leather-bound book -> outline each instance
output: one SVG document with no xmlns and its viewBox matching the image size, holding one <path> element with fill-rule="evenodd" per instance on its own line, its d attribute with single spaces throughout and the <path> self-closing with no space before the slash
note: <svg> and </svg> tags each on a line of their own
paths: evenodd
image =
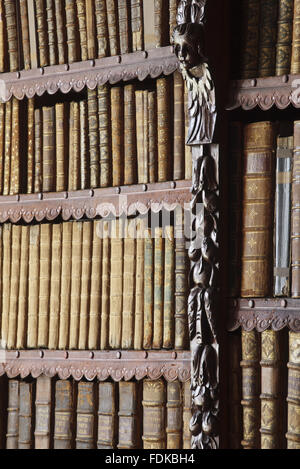
<svg viewBox="0 0 300 469">
<path fill-rule="evenodd" d="M 28 285 L 29 263 L 29 244 L 30 226 L 21 226 L 21 243 L 20 266 L 19 295 L 18 302 L 18 310 L 17 331 L 17 335 L 16 348 L 19 349 L 25 348 L 26 344 L 26 337 L 28 317 Z"/>
<path fill-rule="evenodd" d="M 43 107 L 43 192 L 51 192 L 55 190 L 55 161 L 56 157 L 55 152 L 55 143 L 56 139 L 55 134 L 55 106 L 49 107 Z"/>
<path fill-rule="evenodd" d="M 11 165 L 10 188 L 10 195 L 15 195 L 20 193 L 20 117 L 19 113 L 20 103 L 17 98 L 13 97 L 12 104 L 12 131 L 11 154 Z"/>
<path fill-rule="evenodd" d="M 5 23 L 4 6 L 4 2 L 5 1 L 1 0 L 0 5 L 0 73 L 2 73 L 6 71 L 6 63 L 5 65 L 6 59 L 6 54 L 5 33 Z"/>
<path fill-rule="evenodd" d="M 120 51 L 121 54 L 125 54 L 131 52 L 131 43 L 130 38 L 131 40 L 130 29 L 130 17 L 129 0 L 118 0 L 118 9 L 119 29 Z"/>
<path fill-rule="evenodd" d="M 69 152 L 69 157 L 68 180 L 68 185 L 69 191 L 74 191 L 78 190 L 79 186 L 80 174 L 80 125 L 79 102 L 71 102 L 70 107 L 70 123 Z"/>
<path fill-rule="evenodd" d="M 190 423 L 192 415 L 191 408 L 191 383 L 192 382 L 188 381 L 184 383 L 183 383 L 182 387 L 183 399 L 183 427 L 182 431 L 183 449 L 191 449 L 191 440 L 192 436 L 190 430 Z"/>
<path fill-rule="evenodd" d="M 101 298 L 101 329 L 100 346 L 101 350 L 106 350 L 109 346 L 109 329 L 110 301 L 110 290 L 111 268 L 111 249 L 110 228 L 110 222 L 104 221 L 102 226 L 103 232 L 103 240 L 102 269 L 102 282 L 101 289 L 102 293 Z"/>
<path fill-rule="evenodd" d="M 140 415 L 139 408 L 140 403 L 139 394 L 139 385 L 135 382 L 125 382 L 123 381 L 119 383 L 119 410 L 118 415 L 119 419 L 118 423 L 119 433 L 118 445 L 117 446 L 119 450 L 130 449 L 136 449 L 141 447 L 140 443 L 139 426 L 139 419 Z"/>
<path fill-rule="evenodd" d="M 39 64 L 40 67 L 45 67 L 49 65 L 49 48 L 47 32 L 46 3 L 42 0 L 35 0 L 36 18 L 36 26 L 38 42 Z"/>
<path fill-rule="evenodd" d="M 275 73 L 277 76 L 289 73 L 291 64 L 292 37 L 293 31 L 293 10 L 294 0 L 279 0 L 278 11 L 278 28 L 277 33 L 276 56 L 276 64 Z"/>
<path fill-rule="evenodd" d="M 42 110 L 42 108 L 35 109 L 34 119 L 35 131 L 35 138 L 34 143 L 35 153 L 34 160 L 35 158 L 34 189 L 34 193 L 41 193 L 43 189 L 43 165 L 42 161 L 43 153 L 43 149 L 42 145 L 43 139 L 43 127 Z"/>
<path fill-rule="evenodd" d="M 155 15 L 154 19 L 155 23 L 154 28 L 156 40 L 156 47 L 161 47 L 167 45 L 169 42 L 169 28 L 168 19 L 169 9 L 163 0 L 154 0 L 155 11 Z"/>
<path fill-rule="evenodd" d="M 65 7 L 64 3 L 60 0 L 55 0 L 55 8 L 56 26 L 57 40 L 58 60 L 58 64 L 63 64 L 67 62 L 67 56 L 68 56 L 66 36 L 65 15 Z"/>
<path fill-rule="evenodd" d="M 28 99 L 28 106 L 27 110 L 28 120 L 28 130 L 27 153 L 27 193 L 30 194 L 34 193 L 34 151 L 35 131 L 34 112 L 35 114 L 34 105 L 34 99 Z"/>
<path fill-rule="evenodd" d="M 30 49 L 29 30 L 28 17 L 27 0 L 20 0 L 20 19 L 21 25 L 22 47 L 23 53 L 24 69 L 26 70 L 30 69 L 31 65 Z"/>
<path fill-rule="evenodd" d="M 87 46 L 88 54 L 87 58 L 92 59 L 96 58 L 96 36 L 95 13 L 95 1 L 93 0 L 85 0 L 86 17 L 87 39 Z"/>
<path fill-rule="evenodd" d="M 189 145 L 185 145 L 185 179 L 187 180 L 191 180 L 192 178 L 192 147 Z M 186 83 L 184 83 L 184 106 L 185 114 L 184 118 L 185 122 L 185 141 L 187 141 L 189 130 L 189 118 L 188 101 L 189 97 L 188 96 L 188 92 Z"/>
<path fill-rule="evenodd" d="M 166 449 L 166 433 L 165 429 L 166 409 L 165 410 L 166 402 L 166 388 L 164 380 L 160 379 L 155 381 L 148 379 L 144 379 L 143 384 L 143 402 L 142 400 L 143 408 L 143 448 L 147 450 L 154 449 Z"/>
<path fill-rule="evenodd" d="M 176 180 L 184 179 L 185 167 L 185 148 L 184 150 L 185 142 L 185 137 L 184 114 L 184 82 L 182 77 L 179 72 L 174 72 L 174 117 L 173 136 L 174 134 L 173 143 L 174 166 L 173 173 L 173 179 Z"/>
<path fill-rule="evenodd" d="M 175 272 L 175 251 L 174 228 L 173 226 L 165 226 L 164 266 L 164 292 L 163 296 L 164 300 L 163 307 L 163 349 L 170 349 L 174 347 L 174 308 Z"/>
<path fill-rule="evenodd" d="M 55 4 L 54 0 L 46 0 L 46 14 L 47 22 L 49 53 L 49 65 L 56 65 L 57 63 L 57 42 L 56 33 L 55 8 Z"/>
<path fill-rule="evenodd" d="M 18 449 L 19 427 L 19 380 L 8 380 L 8 398 L 7 421 L 6 448 L 9 450 L 13 450 Z"/>
<path fill-rule="evenodd" d="M 268 76 L 272 76 L 275 74 L 276 54 L 277 26 L 278 2 L 273 0 L 265 0 L 260 3 L 260 11 L 259 54 L 258 76 L 263 77 Z"/>
<path fill-rule="evenodd" d="M 129 84 L 124 87 L 124 184 L 127 185 L 135 184 L 137 181 L 137 160 L 136 137 L 136 127 L 135 92 L 135 85 Z"/>
<path fill-rule="evenodd" d="M 88 90 L 88 119 L 89 143 L 90 165 L 90 184 L 92 188 L 99 187 L 100 179 L 99 154 L 99 140 L 98 133 L 99 135 L 98 122 L 98 113 L 97 94 L 97 90 Z"/>
<path fill-rule="evenodd" d="M 228 415 L 230 415 L 228 433 L 228 444 L 230 449 L 241 449 L 242 433 L 242 408 L 241 403 L 242 397 L 241 393 L 242 389 L 241 383 L 242 383 L 241 369 L 240 365 L 241 359 L 241 339 L 239 331 L 230 334 L 228 345 L 228 357 L 227 361 L 228 365 L 228 374 L 230 378 L 228 381 Z"/>
<path fill-rule="evenodd" d="M 149 182 L 149 129 L 148 108 L 148 90 L 144 90 L 143 93 L 143 102 L 144 100 L 143 109 L 143 135 L 144 133 L 143 140 L 144 149 L 143 156 L 144 160 L 145 180 Z"/>
<path fill-rule="evenodd" d="M 294 150 L 293 159 L 292 182 L 292 198 L 291 221 L 291 296 L 294 298 L 300 298 L 300 220 L 300 192 L 299 187 L 300 177 L 300 121 L 294 121 Z"/>
<path fill-rule="evenodd" d="M 72 222 L 62 223 L 62 251 L 61 284 L 60 307 L 59 334 L 59 349 L 65 350 L 69 344 L 69 329 L 71 285 L 72 253 Z"/>
<path fill-rule="evenodd" d="M 92 243 L 91 264 L 90 294 L 89 323 L 89 331 L 88 348 L 92 350 L 99 349 L 100 339 L 101 306 L 101 301 L 102 269 L 102 239 L 100 231 L 100 226 L 101 222 L 95 220 L 93 223 Z"/>
<path fill-rule="evenodd" d="M 119 186 L 123 185 L 124 163 L 124 143 L 123 139 L 124 131 L 124 117 L 123 110 L 124 112 L 123 95 L 123 87 L 111 87 L 111 114 L 112 148 L 112 155 L 113 159 L 112 166 L 112 186 Z"/>
<path fill-rule="evenodd" d="M 157 100 L 155 91 L 149 91 L 148 94 L 148 173 L 149 183 L 153 183 L 157 181 Z"/>
<path fill-rule="evenodd" d="M 80 317 L 80 298 L 81 286 L 82 264 L 83 231 L 83 222 L 74 222 L 72 225 L 72 265 L 71 286 L 70 309 L 70 332 L 69 349 L 78 349 Z"/>
<path fill-rule="evenodd" d="M 9 326 L 10 295 L 11 269 L 11 264 L 12 254 L 11 250 L 12 246 L 12 224 L 4 224 L 3 229 L 3 234 L 2 265 L 2 304 L 1 331 L 1 337 L 3 349 L 7 347 Z M 4 294 L 5 291 L 8 294 Z"/>
<path fill-rule="evenodd" d="M 154 298 L 154 245 L 152 237 L 151 229 L 145 229 L 144 250 L 144 324 L 143 347 L 145 349 L 152 349 L 153 329 L 153 320 Z"/>
<path fill-rule="evenodd" d="M 287 431 L 286 437 L 287 439 L 287 449 L 300 449 L 300 417 L 299 419 L 300 411 L 300 356 L 299 352 L 300 344 L 300 334 L 291 331 L 289 334 L 289 351 L 288 374 L 288 393 L 287 398 L 288 408 Z"/>
<path fill-rule="evenodd" d="M 0 193 L 2 196 L 3 192 L 3 183 L 4 163 L 5 143 L 5 117 L 6 111 L 5 113 L 6 108 L 6 104 L 4 103 L 0 103 Z"/>
<path fill-rule="evenodd" d="M 49 327 L 49 339 L 48 348 L 55 350 L 58 348 L 59 338 L 59 324 L 60 306 L 61 284 L 62 255 L 62 224 L 52 224 L 52 235 L 51 258 L 51 269 L 50 292 L 50 304 Z"/>
<path fill-rule="evenodd" d="M 143 19 L 143 0 L 131 0 L 131 19 L 132 41 L 132 48 L 133 52 L 135 51 L 139 51 L 143 50 L 144 46 L 144 31 L 143 24 L 144 26 Z"/>
<path fill-rule="evenodd" d="M 113 349 L 119 349 L 121 346 L 122 329 L 123 289 L 123 253 L 124 251 L 122 234 L 123 226 L 123 220 L 113 220 L 111 224 L 111 258 L 110 281 L 110 306 L 109 329 L 109 346 Z"/>
<path fill-rule="evenodd" d="M 12 99 L 6 103 L 5 116 L 5 126 L 4 155 L 4 159 L 3 182 L 3 195 L 9 195 L 10 190 L 11 170 L 11 157 L 12 135 Z"/>
<path fill-rule="evenodd" d="M 65 0 L 66 25 L 67 38 L 68 54 L 68 62 L 71 63 L 75 62 L 79 60 L 79 39 L 77 31 L 76 22 L 76 4 L 75 0 Z"/>
<path fill-rule="evenodd" d="M 88 60 L 87 34 L 87 25 L 88 15 L 86 9 L 86 3 L 88 3 L 88 0 L 77 0 L 76 4 L 77 6 L 77 15 L 79 31 L 80 43 L 81 56 L 81 60 L 84 61 Z"/>
<path fill-rule="evenodd" d="M 274 149 L 276 126 L 270 122 L 259 122 L 246 125 L 244 129 L 244 189 L 243 212 L 243 227 L 241 289 L 241 297 L 264 297 L 270 295 L 272 282 L 272 246 L 273 224 L 273 212 L 275 161 Z"/>
<path fill-rule="evenodd" d="M 75 397 L 74 392 L 74 381 L 66 380 L 58 380 L 55 385 L 55 410 L 54 421 L 55 419 L 54 428 L 54 449 L 59 450 L 63 449 L 68 450 L 73 448 L 74 432 Z"/>
<path fill-rule="evenodd" d="M 30 225 L 29 244 L 29 264 L 28 287 L 28 316 L 27 339 L 27 348 L 37 348 L 38 323 L 39 299 L 39 281 L 40 261 L 39 263 L 40 255 L 40 225 Z"/>
<path fill-rule="evenodd" d="M 5 21 L 6 27 L 9 63 L 9 72 L 17 71 L 20 65 L 19 62 L 18 43 L 17 20 L 16 4 L 14 0 L 4 0 Z"/>
<path fill-rule="evenodd" d="M 78 385 L 77 410 L 77 416 L 76 449 L 94 449 L 95 445 L 95 425 L 96 421 L 95 416 L 96 391 L 94 382 L 79 382 Z"/>
<path fill-rule="evenodd" d="M 42 224 L 40 228 L 40 269 L 39 292 L 39 303 L 38 326 L 38 347 L 43 348 L 48 347 L 49 333 L 49 319 L 50 297 L 50 288 L 51 266 L 51 253 L 52 233 L 51 224 Z"/>
<path fill-rule="evenodd" d="M 182 400 L 181 383 L 178 381 L 167 383 L 167 426 L 166 430 L 167 436 L 167 449 L 173 450 L 182 448 Z"/>
<path fill-rule="evenodd" d="M 144 44 L 144 49 L 147 50 L 152 49 L 156 47 L 156 42 L 155 25 L 154 20 L 155 22 L 155 5 L 153 0 L 143 0 L 143 22 Z"/>
<path fill-rule="evenodd" d="M 260 0 L 243 0 L 242 7 L 243 16 L 242 19 L 242 31 L 241 46 L 242 50 L 241 55 L 241 78 L 245 79 L 249 78 L 256 77 L 258 72 L 259 44 L 260 15 Z"/>
<path fill-rule="evenodd" d="M 123 266 L 123 293 L 122 330 L 122 341 L 121 343 L 122 349 L 133 349 L 134 343 L 134 321 L 135 309 L 134 311 L 135 303 L 135 279 L 136 271 L 135 273 L 136 255 L 136 240 L 134 234 L 131 233 L 128 227 L 128 220 L 125 225 L 124 242 L 124 252 L 123 257 L 124 261 Z"/>
<path fill-rule="evenodd" d="M 89 317 L 90 299 L 91 277 L 91 261 L 92 249 L 93 223 L 89 221 L 83 222 L 82 243 L 82 257 L 81 280 L 80 307 L 79 337 L 78 346 L 79 350 L 86 350 L 88 345 L 88 325 Z"/>
<path fill-rule="evenodd" d="M 139 220 L 137 224 L 136 235 L 136 241 L 135 278 L 135 302 L 134 309 L 135 313 L 134 320 L 134 350 L 142 350 L 143 346 L 144 315 L 144 233 L 145 229 L 143 220 Z"/>
<path fill-rule="evenodd" d="M 113 56 L 118 55 L 120 52 L 119 36 L 118 25 L 118 8 L 116 0 L 106 0 L 107 19 L 108 27 L 108 32 L 110 51 L 110 55 Z"/>
<path fill-rule="evenodd" d="M 37 34 L 36 15 L 35 0 L 27 0 L 28 16 L 29 35 L 30 49 L 30 56 L 31 68 L 36 69 L 39 65 L 39 60 L 38 41 Z"/>
<path fill-rule="evenodd" d="M 152 345 L 153 349 L 161 349 L 163 344 L 163 316 L 164 294 L 164 244 L 163 232 L 162 228 L 155 228 L 154 251 L 154 298 L 153 321 L 153 343 Z"/>
<path fill-rule="evenodd" d="M 177 207 L 175 211 L 175 290 L 175 336 L 175 349 L 180 350 L 185 350 L 188 342 L 187 331 L 188 330 L 187 325 L 188 320 L 187 317 L 187 302 L 188 282 L 187 278 L 188 262 L 186 251 L 184 232 L 184 213 L 180 207 Z"/>
<path fill-rule="evenodd" d="M 261 367 L 261 426 L 260 430 L 261 434 L 261 449 L 278 449 L 280 445 L 281 416 L 280 411 L 280 383 L 282 380 L 280 374 L 280 362 L 283 352 L 280 337 L 281 333 L 272 330 L 268 330 L 261 333 L 261 359 L 260 363 Z"/>
<path fill-rule="evenodd" d="M 110 88 L 108 85 L 98 86 L 98 112 L 99 132 L 100 154 L 99 156 L 100 160 L 100 175 L 99 179 L 100 183 L 100 187 L 108 187 L 111 185 L 112 177 L 112 148 L 111 141 L 112 137 L 111 124 Z"/>
<path fill-rule="evenodd" d="M 243 409 L 243 434 L 242 447 L 245 449 L 257 449 L 260 447 L 259 443 L 260 437 L 259 433 L 260 423 L 260 410 L 259 401 L 260 379 L 259 361 L 260 359 L 260 337 L 256 331 L 247 332 L 243 330 L 242 333 L 242 359 L 241 363 L 242 373 L 242 401 L 241 401 Z"/>
<path fill-rule="evenodd" d="M 100 382 L 99 385 L 99 397 L 98 420 L 98 430 L 97 449 L 116 449 L 117 425 L 117 416 L 116 393 L 117 387 L 116 383 L 112 382 Z"/>
<path fill-rule="evenodd" d="M 67 131 L 66 127 L 67 115 L 67 110 L 66 103 L 57 103 L 55 106 L 55 118 L 56 152 L 56 191 L 59 192 L 65 191 L 67 188 L 67 163 L 66 159 L 67 147 Z"/>
<path fill-rule="evenodd" d="M 21 225 L 12 225 L 12 235 L 11 258 L 11 271 L 10 290 L 9 313 L 8 324 L 9 326 L 8 331 L 8 335 L 7 348 L 10 349 L 16 348 L 17 323 L 18 309 L 19 284 L 20 276 L 20 267 L 21 245 Z"/>
<path fill-rule="evenodd" d="M 36 379 L 36 390 L 35 413 L 35 430 L 34 434 L 35 438 L 35 449 L 40 450 L 45 450 L 50 449 L 51 445 L 51 431 L 52 425 L 51 410 L 51 406 L 53 402 L 52 395 L 52 385 L 51 378 L 44 375 L 42 375 Z"/>
<path fill-rule="evenodd" d="M 291 202 L 292 178 L 293 150 L 293 137 L 280 137 L 277 139 L 276 178 L 275 201 L 275 241 L 274 264 L 274 296 L 289 296 L 290 288 L 290 232 Z"/>
<path fill-rule="evenodd" d="M 174 29 L 177 25 L 177 10 L 179 2 L 179 0 L 169 0 L 169 28 L 170 44 L 171 42 Z"/>
<path fill-rule="evenodd" d="M 158 127 L 158 182 L 166 181 L 169 179 L 170 169 L 170 156 L 171 152 L 170 143 L 170 111 L 169 107 L 170 99 L 170 78 L 165 77 L 157 79 L 157 105 Z"/>
<path fill-rule="evenodd" d="M 95 0 L 95 5 L 96 27 L 96 32 L 98 48 L 98 58 L 102 58 L 107 56 L 109 47 L 108 32 L 107 18 L 106 9 L 106 0 Z"/>
<path fill-rule="evenodd" d="M 145 153 L 144 130 L 144 115 L 145 111 L 144 106 L 144 92 L 140 90 L 135 92 L 136 104 L 136 126 L 137 148 L 137 160 L 138 184 L 144 184 L 148 183 L 147 165 L 145 161 Z"/>
<path fill-rule="evenodd" d="M 21 450 L 28 450 L 32 449 L 33 445 L 33 401 L 34 397 L 33 393 L 34 387 L 33 383 L 29 383 L 22 381 L 19 384 L 19 426 L 18 449 Z"/>
<path fill-rule="evenodd" d="M 89 188 L 89 165 L 88 142 L 88 120 L 87 101 L 82 99 L 79 104 L 79 112 L 80 116 L 79 120 L 80 126 L 80 133 L 79 131 L 80 139 L 80 181 L 79 188 L 83 190 Z"/>
<path fill-rule="evenodd" d="M 292 74 L 296 74 L 300 72 L 300 0 L 294 0 L 294 4 L 293 27 L 292 44 L 291 61 L 291 72 Z"/>
</svg>

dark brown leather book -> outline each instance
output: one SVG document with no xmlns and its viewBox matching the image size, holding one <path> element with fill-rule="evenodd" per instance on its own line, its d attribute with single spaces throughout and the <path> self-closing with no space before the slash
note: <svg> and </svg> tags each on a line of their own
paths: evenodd
<svg viewBox="0 0 300 469">
<path fill-rule="evenodd" d="M 291 72 L 292 74 L 296 74 L 300 72 L 300 0 L 294 0 L 294 5 L 293 28 L 292 45 L 291 62 Z"/>
<path fill-rule="evenodd" d="M 100 382 L 99 385 L 99 397 L 98 420 L 98 432 L 97 449 L 116 449 L 117 426 L 117 406 L 116 401 L 117 395 L 117 384 L 113 382 Z"/>
<path fill-rule="evenodd" d="M 5 18 L 7 39 L 9 60 L 9 70 L 12 72 L 18 70 L 20 66 L 19 59 L 18 35 L 17 26 L 17 16 L 16 5 L 15 1 L 11 0 L 4 0 Z"/>
<path fill-rule="evenodd" d="M 265 0 L 260 3 L 260 22 L 259 57 L 258 76 L 262 77 L 267 76 L 272 76 L 275 74 L 276 52 L 277 26 L 278 1 L 270 0 Z"/>
<path fill-rule="evenodd" d="M 242 31 L 241 46 L 241 78 L 249 78 L 256 77 L 258 73 L 259 43 L 260 15 L 260 0 L 242 0 Z"/>
<path fill-rule="evenodd" d="M 74 441 L 74 422 L 75 410 L 74 406 L 75 402 L 75 397 L 74 393 L 75 389 L 73 381 L 65 380 L 57 380 L 55 387 L 55 414 L 54 437 L 54 449 L 62 450 L 72 449 Z"/>
<path fill-rule="evenodd" d="M 38 42 L 39 62 L 39 67 L 44 67 L 49 65 L 49 47 L 47 33 L 47 26 L 46 7 L 46 3 L 42 0 L 35 0 L 36 18 L 36 25 Z"/>
<path fill-rule="evenodd" d="M 182 402 L 181 383 L 178 381 L 167 383 L 167 426 L 166 430 L 167 436 L 167 449 L 173 450 L 182 448 Z"/>
<path fill-rule="evenodd" d="M 10 187 L 10 195 L 16 195 L 20 193 L 20 180 L 21 182 L 20 173 L 20 102 L 17 98 L 13 97 L 12 100 L 12 130 L 11 153 L 11 164 Z"/>
<path fill-rule="evenodd" d="M 141 443 L 139 429 L 139 422 L 140 414 L 139 409 L 140 403 L 139 388 L 139 384 L 135 382 L 119 382 L 119 413 L 118 411 L 119 422 L 118 426 L 119 430 L 118 449 L 122 450 L 127 449 L 132 449 L 141 448 Z"/>
<path fill-rule="evenodd" d="M 6 448 L 9 450 L 18 449 L 19 427 L 19 380 L 9 380 L 8 385 L 8 398 L 7 421 Z"/>
<path fill-rule="evenodd" d="M 51 404 L 53 403 L 52 394 L 52 387 L 51 378 L 43 375 L 36 379 L 36 381 L 35 424 L 35 449 L 51 449 L 51 429 L 52 425 L 51 418 Z"/>
<path fill-rule="evenodd" d="M 78 385 L 77 412 L 77 422 L 76 445 L 76 449 L 94 449 L 95 445 L 95 411 L 96 393 L 95 384 L 91 382 L 79 382 Z"/>
<path fill-rule="evenodd" d="M 146 378 L 143 382 L 143 438 L 143 448 L 147 450 L 154 449 L 166 449 L 166 431 L 165 427 L 166 409 L 166 393 L 165 384 L 163 380 L 152 381 Z"/>
<path fill-rule="evenodd" d="M 299 386 L 300 378 L 300 367 L 299 344 L 299 334 L 291 331 L 289 334 L 289 352 L 288 375 L 288 394 L 287 398 L 288 408 L 288 415 L 287 432 L 286 436 L 287 440 L 287 449 L 300 449 L 300 421 L 299 417 L 300 413 L 300 384 Z"/>
<path fill-rule="evenodd" d="M 300 177 L 299 179 L 300 171 L 300 121 L 294 121 L 294 152 L 293 159 L 292 182 L 292 200 L 291 223 L 291 296 L 294 298 L 300 298 L 300 220 Z"/>
<path fill-rule="evenodd" d="M 34 384 L 21 381 L 19 384 L 19 430 L 18 449 L 29 450 L 33 448 L 33 420 Z"/>
<path fill-rule="evenodd" d="M 293 25 L 293 8 L 294 0 L 279 0 L 278 13 L 278 28 L 277 33 L 276 56 L 276 66 L 275 73 L 278 77 L 278 75 L 288 74 L 290 72 L 291 62 L 292 41 Z"/>
</svg>

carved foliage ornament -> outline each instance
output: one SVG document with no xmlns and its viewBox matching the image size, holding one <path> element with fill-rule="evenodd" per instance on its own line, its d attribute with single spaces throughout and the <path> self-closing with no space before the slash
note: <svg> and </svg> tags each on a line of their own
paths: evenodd
<svg viewBox="0 0 300 469">
<path fill-rule="evenodd" d="M 218 253 L 219 249 L 218 240 L 219 200 L 217 157 L 218 147 L 212 144 L 216 121 L 215 91 L 204 49 L 204 12 L 206 0 L 183 0 L 179 2 L 176 27 L 173 34 L 174 49 L 180 63 L 180 69 L 185 80 L 189 94 L 189 128 L 187 144 L 192 146 L 193 158 L 193 177 L 191 211 L 193 237 L 190 241 L 189 256 L 191 261 L 190 284 L 190 293 L 188 303 L 189 332 L 192 356 L 191 385 L 192 393 L 192 417 L 190 425 L 193 449 L 216 449 L 219 445 L 219 395 L 217 319 L 218 277 L 219 268 Z M 203 210 L 198 210 L 201 204 Z"/>
</svg>

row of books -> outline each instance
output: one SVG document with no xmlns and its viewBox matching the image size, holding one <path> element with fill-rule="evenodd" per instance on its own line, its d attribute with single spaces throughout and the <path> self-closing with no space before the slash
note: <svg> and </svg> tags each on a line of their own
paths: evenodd
<svg viewBox="0 0 300 469">
<path fill-rule="evenodd" d="M 141 448 L 148 449 L 189 449 L 191 437 L 189 430 L 189 423 L 191 416 L 191 399 L 190 382 L 182 383 L 178 381 L 167 383 L 162 379 L 155 381 L 146 379 L 141 382 L 82 382 L 77 383 L 73 380 L 57 380 L 42 376 L 30 382 L 14 379 L 8 381 L 8 395 L 6 445 L 7 449 L 133 449 Z"/>
<path fill-rule="evenodd" d="M 108 220 L 73 222 L 24 226 L 8 224 L 1 226 L 1 257 L 2 289 L 1 338 L 3 347 L 9 349 L 38 348 L 61 349 L 152 349 L 186 349 L 186 302 L 188 269 L 182 225 L 147 228 L 145 219 L 132 220 L 114 219 Z"/>
<path fill-rule="evenodd" d="M 138 90 L 134 84 L 112 87 L 104 85 L 92 91 L 88 89 L 86 98 L 70 102 L 58 102 L 52 105 L 37 106 L 33 98 L 21 103 L 15 98 L 4 104 L 0 104 L 0 194 L 5 195 L 22 193 L 33 193 L 50 192 L 158 182 L 172 180 L 191 179 L 192 163 L 190 146 L 185 148 L 185 137 L 187 129 L 187 121 L 184 110 L 185 89 L 182 77 L 177 73 L 172 77 L 159 78 L 154 84 L 154 90 Z M 175 101 L 174 107 L 170 105 L 173 94 Z"/>
<path fill-rule="evenodd" d="M 32 68 L 83 61 L 126 53 L 168 45 L 170 41 L 170 35 L 176 25 L 176 15 L 178 0 L 46 0 L 21 0 L 17 3 L 13 0 L 0 0 L 0 72 Z"/>
<path fill-rule="evenodd" d="M 236 32 L 234 36 L 235 43 L 232 47 L 237 48 L 241 43 L 240 52 L 240 59 L 237 65 L 237 78 L 245 78 L 261 77 L 287 74 L 292 73 L 296 74 L 300 72 L 300 0 L 244 0 L 241 2 L 235 2 L 233 6 L 235 12 Z"/>
<path fill-rule="evenodd" d="M 285 296 L 300 297 L 300 239 L 299 235 L 300 217 L 299 177 L 300 139 L 300 122 L 271 122 L 267 121 L 248 124 L 244 126 L 239 122 L 231 123 L 231 159 L 230 172 L 232 176 L 231 182 L 230 241 L 230 264 L 231 292 L 232 296 L 252 297 Z"/>
</svg>

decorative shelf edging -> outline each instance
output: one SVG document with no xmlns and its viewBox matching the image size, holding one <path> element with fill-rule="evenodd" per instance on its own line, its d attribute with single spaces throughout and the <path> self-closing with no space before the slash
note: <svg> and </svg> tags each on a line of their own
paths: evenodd
<svg viewBox="0 0 300 469">
<path fill-rule="evenodd" d="M 300 299 L 286 298 L 273 298 L 269 299 L 246 299 L 230 300 L 228 324 L 228 330 L 233 331 L 241 328 L 246 331 L 250 331 L 256 329 L 259 333 L 271 328 L 276 332 L 285 328 L 286 327 L 295 332 L 300 332 Z"/>
<path fill-rule="evenodd" d="M 81 92 L 86 86 L 90 89 L 94 89 L 99 85 L 103 85 L 106 83 L 115 84 L 121 81 L 129 81 L 137 78 L 141 81 L 145 80 L 149 75 L 152 78 L 156 78 L 162 74 L 168 75 L 174 72 L 178 66 L 178 60 L 174 53 L 172 45 L 147 51 L 140 51 L 132 53 L 99 59 L 77 62 L 70 64 L 58 65 L 14 72 L 4 73 L 0 75 L 0 99 L 3 103 L 9 101 L 13 96 L 20 100 L 25 99 L 23 97 L 32 98 L 36 95 L 41 96 L 46 92 L 51 95 L 59 91 L 65 94 L 69 93 L 72 89 L 76 92 Z"/>
<path fill-rule="evenodd" d="M 163 377 L 169 382 L 177 380 L 185 382 L 191 378 L 190 363 L 191 357 L 190 352 L 186 351 L 97 351 L 93 352 L 87 351 L 55 351 L 43 350 L 9 351 L 0 350 L 0 376 L 6 375 L 10 378 L 15 378 L 19 376 L 23 379 L 29 376 L 36 378 L 43 374 L 49 377 L 57 376 L 61 379 L 66 379 L 73 377 L 77 382 L 85 378 L 90 381 L 97 378 L 100 382 L 111 378 L 117 382 L 123 380 L 128 381 L 132 379 L 142 380 L 146 377 L 155 380 Z"/>
<path fill-rule="evenodd" d="M 237 80 L 231 82 L 230 99 L 226 110 L 232 110 L 240 107 L 245 110 L 251 110 L 258 106 L 263 110 L 269 110 L 274 106 L 280 109 L 284 109 L 291 105 L 297 108 L 300 108 L 300 75 L 285 75 L 273 77 L 255 78 L 251 79 Z"/>
</svg>

